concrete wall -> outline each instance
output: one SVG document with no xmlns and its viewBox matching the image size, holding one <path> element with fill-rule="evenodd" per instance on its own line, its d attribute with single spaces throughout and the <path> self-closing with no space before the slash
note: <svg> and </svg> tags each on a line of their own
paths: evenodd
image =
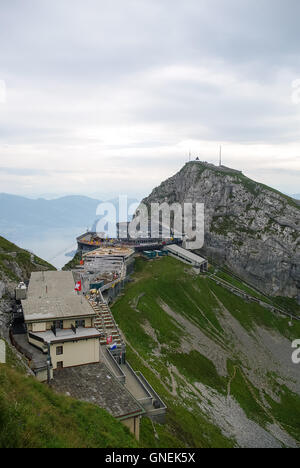
<svg viewBox="0 0 300 468">
<path fill-rule="evenodd" d="M 42 332 L 46 331 L 47 327 L 46 326 L 46 322 L 42 322 L 38 323 L 32 323 L 31 331 L 34 333 L 35 332 Z"/>
<path fill-rule="evenodd" d="M 120 366 L 117 361 L 113 356 L 112 352 L 104 346 L 100 347 L 100 348 L 102 352 L 102 355 L 104 358 L 109 364 L 109 365 L 115 376 L 122 384 L 125 384 L 126 378 L 126 377 Z M 118 354 L 120 354 L 120 350 L 118 350 Z"/>
<path fill-rule="evenodd" d="M 46 353 L 47 351 L 47 345 L 42 341 L 35 339 L 31 336 L 28 333 L 28 342 L 34 346 L 38 348 L 43 352 Z"/>
<path fill-rule="evenodd" d="M 154 405 L 151 410 L 151 408 L 147 408 L 146 416 L 153 420 L 154 421 L 160 424 L 165 424 L 165 419 L 167 408 L 165 404 L 146 379 L 140 371 L 137 372 L 138 376 L 139 377 L 143 384 L 152 396 L 154 401 L 156 400 L 159 404 L 159 408 L 154 408 Z"/>
<path fill-rule="evenodd" d="M 35 376 L 38 381 L 43 382 L 47 382 L 48 376 L 47 368 L 42 370 L 38 370 L 40 371 L 35 372 Z M 54 370 L 50 369 L 50 380 L 53 379 L 53 371 Z"/>
<path fill-rule="evenodd" d="M 27 297 L 27 288 L 16 288 L 15 291 L 15 296 L 16 300 L 25 300 Z"/>
<path fill-rule="evenodd" d="M 94 338 L 90 339 L 87 339 L 69 342 L 52 344 L 50 351 L 53 369 L 57 369 L 57 362 L 63 362 L 63 367 L 70 367 L 92 363 L 99 362 L 99 346 L 100 346 L 98 338 Z M 56 348 L 63 345 L 63 355 L 56 355 Z"/>
<path fill-rule="evenodd" d="M 130 431 L 135 436 L 138 441 L 140 437 L 140 416 L 136 416 L 138 417 L 134 417 L 121 421 Z"/>
</svg>

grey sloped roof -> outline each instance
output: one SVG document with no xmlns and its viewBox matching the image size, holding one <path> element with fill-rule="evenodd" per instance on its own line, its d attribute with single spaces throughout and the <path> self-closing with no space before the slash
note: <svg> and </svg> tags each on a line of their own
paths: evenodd
<svg viewBox="0 0 300 468">
<path fill-rule="evenodd" d="M 56 320 L 65 318 L 94 316 L 96 314 L 82 295 L 78 295 L 75 289 L 75 284 L 72 272 L 66 271 L 47 271 L 45 272 L 35 272 L 31 274 L 27 297 L 27 299 L 22 301 L 25 321 L 34 321 L 51 319 Z"/>
<path fill-rule="evenodd" d="M 194 262 L 199 263 L 207 263 L 207 260 L 197 255 L 192 252 L 185 249 L 179 246 L 174 244 L 175 245 L 171 244 L 173 245 L 169 245 L 166 247 L 171 253 L 175 253 L 181 255 L 186 258 Z"/>
<path fill-rule="evenodd" d="M 103 362 L 95 364 L 91 364 L 75 367 L 62 369 L 58 371 L 54 371 L 54 379 L 51 383 L 51 386 L 61 393 L 66 393 L 74 398 L 92 403 L 105 409 L 113 416 L 120 419 L 125 419 L 130 417 L 139 415 L 145 412 L 139 403 L 113 375 Z"/>
</svg>

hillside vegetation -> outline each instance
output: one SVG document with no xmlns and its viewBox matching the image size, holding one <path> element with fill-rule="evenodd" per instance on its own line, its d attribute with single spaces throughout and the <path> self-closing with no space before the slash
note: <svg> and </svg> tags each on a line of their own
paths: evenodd
<svg viewBox="0 0 300 468">
<path fill-rule="evenodd" d="M 138 443 L 123 424 L 119 422 L 103 409 L 93 405 L 75 400 L 66 396 L 57 394 L 45 384 L 40 383 L 33 377 L 28 377 L 25 372 L 25 368 L 15 356 L 11 349 L 7 345 L 7 364 L 0 364 L 0 448 L 68 448 L 137 447 Z"/>
<path fill-rule="evenodd" d="M 141 439 L 139 443 L 133 438 L 126 428 L 101 408 L 54 393 L 52 389 L 28 376 L 25 367 L 7 346 L 7 364 L 0 366 L 0 447 L 158 447 L 300 447 L 300 386 L 299 367 L 291 362 L 291 340 L 300 337 L 300 322 L 291 323 L 289 318 L 276 316 L 257 304 L 248 303 L 215 283 L 209 274 L 197 276 L 192 268 L 170 257 L 149 261 L 137 258 L 136 271 L 123 296 L 119 297 L 112 309 L 127 342 L 127 357 L 132 366 L 143 373 L 168 406 L 166 425 L 155 424 L 143 417 L 141 424 Z"/>
<path fill-rule="evenodd" d="M 142 425 L 141 442 L 146 446 L 166 446 L 166 440 L 172 438 L 174 446 L 211 447 L 295 447 L 300 445 L 300 382 L 299 367 L 291 362 L 291 341 L 300 337 L 300 322 L 295 321 L 291 323 L 289 318 L 278 316 L 256 303 L 248 303 L 215 283 L 209 275 L 196 275 L 192 268 L 168 256 L 148 262 L 141 258 L 137 259 L 134 281 L 128 284 L 124 295 L 118 299 L 112 308 L 113 313 L 127 340 L 127 356 L 132 366 L 144 374 L 168 406 L 167 425 L 154 427 L 145 420 Z"/>
<path fill-rule="evenodd" d="M 31 272 L 42 270 L 55 270 L 55 267 L 47 262 L 10 242 L 1 236 L 0 237 L 0 280 L 16 282 L 29 279 Z"/>
<path fill-rule="evenodd" d="M 73 269 L 77 266 L 80 265 L 80 262 L 82 258 L 82 254 L 78 252 L 77 252 L 73 258 L 61 269 L 64 271 L 68 271 Z"/>
</svg>

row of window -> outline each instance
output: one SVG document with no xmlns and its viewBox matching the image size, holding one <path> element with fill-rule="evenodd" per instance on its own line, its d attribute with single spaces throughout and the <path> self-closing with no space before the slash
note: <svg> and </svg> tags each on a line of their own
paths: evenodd
<svg viewBox="0 0 300 468">
<path fill-rule="evenodd" d="M 53 326 L 57 329 L 63 329 L 63 320 L 58 320 L 53 322 Z M 75 326 L 76 328 L 81 327 L 85 328 L 85 320 L 76 320 L 75 322 Z"/>
</svg>

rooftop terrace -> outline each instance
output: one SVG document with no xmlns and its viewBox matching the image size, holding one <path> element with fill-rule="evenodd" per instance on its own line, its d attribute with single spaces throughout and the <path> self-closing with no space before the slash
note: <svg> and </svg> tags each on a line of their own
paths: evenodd
<svg viewBox="0 0 300 468">
<path fill-rule="evenodd" d="M 138 402 L 116 378 L 104 363 L 97 363 L 71 368 L 62 369 L 54 372 L 54 379 L 50 385 L 59 392 L 66 393 L 74 398 L 95 404 L 107 410 L 110 414 L 119 419 L 126 419 L 127 417 L 136 416 L 144 414 L 144 410 Z"/>
<path fill-rule="evenodd" d="M 134 254 L 134 250 L 124 245 L 119 245 L 121 246 L 103 246 L 94 250 L 83 255 L 84 258 L 105 257 L 121 257 L 126 258 Z"/>
</svg>

